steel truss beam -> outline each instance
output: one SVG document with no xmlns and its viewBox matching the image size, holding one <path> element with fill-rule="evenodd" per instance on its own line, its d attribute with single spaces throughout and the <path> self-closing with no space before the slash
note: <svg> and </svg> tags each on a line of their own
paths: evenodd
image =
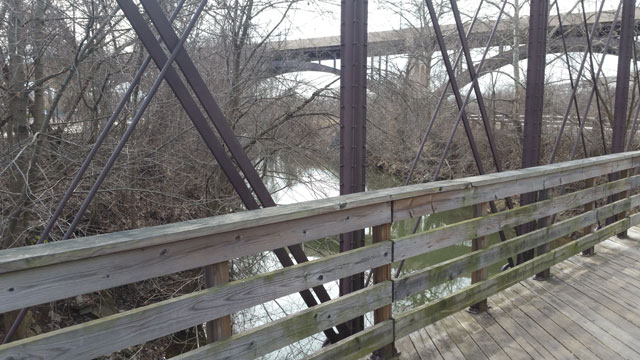
<svg viewBox="0 0 640 360">
<path fill-rule="evenodd" d="M 205 141 L 209 148 L 245 205 L 250 210 L 260 208 L 255 196 L 263 207 L 271 207 L 276 205 L 259 175 L 239 142 L 188 54 L 183 48 L 176 58 L 176 62 L 188 83 L 231 154 L 237 166 L 244 175 L 244 180 L 215 136 L 195 101 L 190 95 L 187 88 L 173 68 L 168 73 L 166 79 L 172 90 Z M 131 0 L 117 0 L 143 44 L 158 67 L 164 62 L 164 52 L 141 15 Z M 142 5 L 168 48 L 174 51 L 177 41 L 177 37 L 168 20 L 155 0 L 141 0 Z M 290 252 L 299 264 L 308 260 L 300 245 L 289 246 Z M 284 249 L 275 249 L 274 253 L 284 267 L 295 265 Z M 329 301 L 330 298 L 324 286 L 318 286 L 313 288 L 321 302 Z M 307 306 L 314 306 L 318 303 L 308 289 L 300 293 Z M 331 328 L 324 333 L 332 343 L 340 338 Z"/>
<path fill-rule="evenodd" d="M 367 38 L 367 22 L 368 0 L 341 0 L 341 54 L 340 105 L 340 194 L 345 195 L 365 191 L 366 125 Z M 340 235 L 340 252 L 346 251 L 360 247 L 364 245 L 364 229 Z M 340 296 L 364 288 L 364 274 L 360 273 L 340 280 Z M 359 317 L 348 323 L 350 334 L 360 331 L 364 328 L 364 317 Z"/>
<path fill-rule="evenodd" d="M 527 74 L 523 152 L 522 159 L 522 169 L 539 165 L 541 146 L 542 114 L 544 106 L 544 80 L 546 61 L 546 52 L 549 0 L 532 0 L 530 6 L 529 38 L 528 43 L 529 52 Z M 537 201 L 537 193 L 521 194 L 520 205 L 526 205 Z M 516 256 L 518 264 L 533 258 L 534 251 L 530 250 Z M 521 225 L 520 233 L 527 233 L 535 229 L 535 222 Z"/>
</svg>

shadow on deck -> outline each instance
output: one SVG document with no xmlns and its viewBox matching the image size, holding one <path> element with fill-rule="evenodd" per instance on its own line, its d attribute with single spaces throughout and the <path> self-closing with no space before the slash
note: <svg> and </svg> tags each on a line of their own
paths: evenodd
<svg viewBox="0 0 640 360">
<path fill-rule="evenodd" d="M 552 278 L 547 281 L 526 280 L 489 298 L 489 313 L 474 315 L 461 311 L 399 340 L 396 344 L 401 359 L 604 359 L 640 359 L 640 257 L 640 228 L 634 227 L 628 231 L 629 239 L 610 238 L 596 246 L 596 255 L 591 257 L 575 256 L 552 267 Z"/>
</svg>

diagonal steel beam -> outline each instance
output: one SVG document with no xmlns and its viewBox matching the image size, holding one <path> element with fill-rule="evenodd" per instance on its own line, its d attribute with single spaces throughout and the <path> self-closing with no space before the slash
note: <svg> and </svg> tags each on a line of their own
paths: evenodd
<svg viewBox="0 0 640 360">
<path fill-rule="evenodd" d="M 450 0 L 451 8 L 454 18 L 462 49 L 467 65 L 469 75 L 472 80 L 472 87 L 475 94 L 488 142 L 496 171 L 501 173 L 502 169 L 501 162 L 498 155 L 496 146 L 484 100 L 477 78 L 481 70 L 480 68 L 476 71 L 471 55 L 467 37 L 465 34 L 462 21 L 456 0 Z M 496 27 L 500 21 L 506 5 L 505 0 L 495 23 Z M 487 51 L 491 43 L 491 39 L 495 33 L 495 26 L 487 43 Z M 507 201 L 512 201 L 508 197 Z"/>
<path fill-rule="evenodd" d="M 596 103 L 599 122 L 600 132 L 603 148 L 603 153 L 607 154 L 608 152 L 604 130 L 604 126 L 602 120 L 602 113 L 600 104 L 600 100 L 602 97 L 598 89 L 597 80 L 595 73 L 595 68 L 593 58 L 592 41 L 589 35 L 588 25 L 584 0 L 580 0 L 582 11 L 582 15 L 586 38 L 587 46 L 587 50 L 589 53 L 590 68 L 589 68 L 596 95 Z M 585 145 L 584 134 L 581 134 L 581 136 L 585 153 L 585 157 L 588 157 Z M 576 109 L 578 120 L 580 126 L 580 117 L 577 108 Z M 588 119 L 585 117 L 584 122 Z"/>
<path fill-rule="evenodd" d="M 68 239 L 75 230 L 79 221 L 86 211 L 93 198 L 97 192 L 135 128 L 159 87 L 179 52 L 195 25 L 206 4 L 206 0 L 203 0 L 189 22 L 180 39 L 176 50 L 173 51 L 160 72 L 124 134 L 109 158 L 77 213 L 72 223 L 64 235 L 63 240 Z M 23 307 L 8 331 L 3 341 L 3 344 L 8 342 L 14 335 L 19 325 L 24 319 L 29 309 Z M 76 186 L 85 170 L 84 165 L 88 166 L 91 158 L 99 146 L 97 142 L 89 156 L 83 164 L 83 167 L 72 183 L 72 187 L 68 190 L 59 206 L 60 210 L 64 205 L 66 196 L 71 194 L 75 185 Z M 117 116 L 111 117 L 105 129 L 102 133 L 105 137 Z M 145 68 L 141 68 L 136 75 L 138 81 L 141 76 Z M 174 13 L 176 16 L 183 3 L 180 3 Z M 124 106 L 124 99 L 119 103 Z M 50 220 L 50 225 L 56 220 Z M 121 111 L 121 107 L 115 110 Z M 147 63 L 142 65 L 147 67 Z M 38 241 L 44 241 L 43 238 Z"/>
<path fill-rule="evenodd" d="M 208 88 L 188 53 L 183 49 L 177 58 L 176 62 L 209 118 L 219 133 L 222 140 L 226 145 L 260 202 L 265 207 L 270 207 L 276 205 L 264 183 L 228 123 L 220 108 Z M 141 0 L 141 4 L 157 30 L 160 36 L 170 51 L 174 49 L 179 39 L 156 0 Z M 152 46 L 160 46 L 156 41 L 156 45 L 148 44 Z"/>
<path fill-rule="evenodd" d="M 218 130 L 252 188 L 249 189 L 230 159 L 218 141 L 199 108 L 176 71 L 172 67 L 167 73 L 166 79 L 172 90 L 221 166 L 224 172 L 248 209 L 256 209 L 260 207 L 251 193 L 252 189 L 263 206 L 276 206 L 264 184 L 228 125 L 223 115 L 187 53 L 182 48 L 175 61 L 180 67 L 201 104 Z M 140 39 L 159 69 L 166 61 L 166 56 L 159 43 L 131 0 L 117 0 Z M 161 36 L 170 50 L 174 50 L 176 36 L 168 21 L 154 0 L 147 0 L 142 2 L 145 8 L 153 10 L 148 14 L 158 29 Z M 275 249 L 274 253 L 283 266 L 292 266 L 294 263 L 284 249 Z M 289 246 L 289 248 L 296 261 L 300 263 L 308 260 L 300 245 Z M 309 290 L 304 290 L 301 295 L 307 306 L 311 307 L 318 304 Z M 324 286 L 313 287 L 319 299 L 323 302 L 331 300 Z M 339 338 L 331 328 L 324 332 L 332 342 L 336 342 Z"/>
<path fill-rule="evenodd" d="M 431 116 L 430 120 L 417 152 L 415 156 L 404 184 L 405 186 L 409 184 L 412 178 L 419 159 L 420 158 L 426 144 L 427 139 L 431 132 L 437 116 L 438 115 L 450 86 L 450 82 L 447 82 L 442 91 L 433 113 Z M 477 20 L 481 9 L 484 3 L 484 0 L 480 0 L 466 34 L 466 39 L 470 36 Z M 453 67 L 454 71 L 458 66 L 462 57 L 462 50 L 460 50 L 457 55 Z"/>
<path fill-rule="evenodd" d="M 173 67 L 170 67 L 166 73 L 165 79 L 211 152 L 215 157 L 234 188 L 245 204 L 250 207 L 257 207 L 256 201 L 252 194 L 243 184 L 243 180 L 237 172 L 233 163 L 228 157 L 224 149 L 209 126 L 204 116 L 193 99 L 189 95 L 188 90 Z M 163 68 L 167 62 L 167 57 L 164 52 L 159 46 L 149 46 L 149 44 L 158 44 L 153 34 L 135 5 L 131 0 L 116 0 L 122 10 L 158 68 Z M 177 56 L 181 53 L 183 49 L 179 49 Z"/>
<path fill-rule="evenodd" d="M 569 76 L 569 80 L 572 91 L 575 87 L 570 59 L 568 49 L 566 43 L 565 35 L 560 11 L 558 2 L 556 0 L 555 5 L 556 11 L 557 13 L 558 25 L 561 37 L 565 58 L 566 63 Z M 576 95 L 572 97 L 572 102 L 574 106 L 579 126 L 582 120 L 581 119 L 578 103 Z M 582 140 L 583 149 L 585 157 L 589 157 L 584 136 L 581 136 Z M 587 33 L 587 45 L 591 60 L 591 43 L 589 39 Z M 582 1 L 581 1 L 584 7 L 584 1 Z M 593 64 L 591 61 L 591 65 L 593 69 Z M 588 28 L 584 28 L 588 32 Z M 586 121 L 586 115 L 584 121 Z M 584 11 L 583 14 L 584 17 Z"/>
<path fill-rule="evenodd" d="M 176 59 L 177 63 L 194 93 L 220 135 L 221 139 L 226 145 L 259 201 L 263 207 L 272 207 L 276 204 L 257 171 L 251 162 L 244 149 L 233 132 L 221 110 L 205 83 L 188 53 L 183 49 Z M 156 0 L 142 0 L 142 5 L 158 31 L 162 39 L 170 50 L 175 48 L 178 38 Z M 301 246 L 295 245 L 288 248 L 298 263 L 309 261 Z M 321 302 L 332 300 L 323 285 L 313 288 Z M 284 257 L 279 249 L 277 255 L 284 267 L 293 265 L 288 256 Z M 308 298 L 310 307 L 312 298 Z"/>
<path fill-rule="evenodd" d="M 560 140 L 565 128 L 572 105 L 571 98 L 575 97 L 577 90 L 579 87 L 579 83 L 582 76 L 589 51 L 585 51 L 585 52 L 581 61 L 577 76 L 575 85 L 573 89 L 564 114 L 562 123 L 557 136 L 554 143 L 550 157 L 548 163 L 553 163 L 556 155 L 557 150 L 559 146 Z M 596 31 L 598 27 L 603 10 L 603 8 L 605 1 L 602 1 L 591 31 L 589 39 L 593 39 Z M 579 128 L 583 128 L 585 121 L 583 121 Z M 610 35 L 613 33 L 613 25 L 612 27 L 612 31 L 610 31 Z M 588 110 L 582 113 L 584 114 L 588 114 Z M 614 23 L 617 16 L 617 14 L 615 19 L 614 17 Z"/>
<path fill-rule="evenodd" d="M 432 0 L 426 0 L 426 4 L 428 8 L 432 24 L 443 59 L 444 64 L 448 75 L 450 84 L 455 98 L 459 113 L 448 143 L 446 146 L 434 175 L 434 180 L 437 179 L 447 154 L 450 145 L 460 120 L 462 120 L 465 130 L 479 174 L 485 173 L 480 155 L 479 154 L 467 116 L 465 108 L 469 95 L 463 102 L 452 65 L 448 54 L 441 29 L 439 25 L 438 18 L 433 5 Z M 498 18 L 488 42 L 486 50 L 487 50 L 497 28 L 499 22 Z M 492 212 L 497 212 L 497 208 L 494 202 L 490 201 L 490 207 Z M 460 36 L 466 40 L 463 29 L 459 26 L 458 31 Z M 500 237 L 502 241 L 506 240 L 505 234 L 501 230 Z M 477 72 L 472 78 L 472 82 L 477 83 Z M 505 0 L 500 13 L 500 17 L 504 11 L 506 0 Z M 469 69 L 471 75 L 473 64 L 471 60 Z M 511 200 L 507 198 L 507 205 L 512 206 Z M 509 265 L 513 267 L 513 260 L 509 258 Z M 453 12 L 459 11 L 456 6 Z M 463 48 L 463 52 L 468 51 Z M 471 59 L 467 58 L 468 63 Z M 417 231 L 417 222 L 415 229 Z M 399 271 L 395 273 L 398 275 Z M 486 51 L 483 60 L 486 54 Z"/>
<path fill-rule="evenodd" d="M 583 113 L 588 114 L 596 91 L 596 87 L 599 77 L 602 72 L 605 58 L 606 56 L 612 40 L 613 39 L 614 31 L 610 31 L 608 36 L 607 41 L 603 49 L 601 58 L 599 64 L 598 69 L 595 75 L 595 80 L 585 109 Z M 615 29 L 616 24 L 619 16 L 620 16 L 622 8 L 622 2 L 620 2 L 613 20 L 611 27 L 611 29 Z M 574 159 L 576 152 L 578 141 L 577 136 L 574 141 L 573 148 L 571 154 L 570 159 Z M 579 129 L 579 134 L 583 134 L 584 127 L 586 122 L 583 122 Z M 559 135 L 560 137 L 562 134 L 562 127 Z M 553 158 L 551 158 L 549 162 L 550 164 L 552 162 Z M 593 30 L 592 32 L 592 39 L 593 37 Z"/>
<path fill-rule="evenodd" d="M 438 43 L 443 60 L 445 66 L 458 108 L 463 110 L 461 117 L 474 159 L 475 159 L 478 170 L 480 174 L 484 174 L 484 169 L 480 155 L 469 122 L 466 112 L 463 107 L 463 103 L 459 87 L 457 83 L 455 75 L 448 53 L 440 25 L 439 24 L 438 15 L 435 10 L 432 0 L 425 0 L 429 12 L 437 42 Z M 436 170 L 436 174 L 439 173 L 443 163 L 441 160 Z"/>
</svg>

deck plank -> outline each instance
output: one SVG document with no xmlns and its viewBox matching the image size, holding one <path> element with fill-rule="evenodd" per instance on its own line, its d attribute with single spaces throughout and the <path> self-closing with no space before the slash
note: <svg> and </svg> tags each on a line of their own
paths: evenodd
<svg viewBox="0 0 640 360">
<path fill-rule="evenodd" d="M 539 344 L 538 351 L 544 354 L 545 358 L 566 359 L 574 359 L 575 357 L 560 343 L 555 339 L 534 321 L 525 314 L 514 301 L 513 304 L 510 299 L 501 292 L 497 297 L 504 297 L 505 301 L 501 308 L 515 321 L 523 327 L 531 339 L 535 339 Z"/>
<path fill-rule="evenodd" d="M 448 334 L 440 322 L 435 323 L 430 325 L 425 328 L 425 329 L 433 341 L 437 348 L 440 353 L 445 360 L 456 360 L 465 359 L 464 355 L 459 349 L 456 343 L 451 340 Z"/>
<path fill-rule="evenodd" d="M 421 329 L 413 334 L 417 334 L 416 335 L 414 344 L 418 353 L 422 359 L 426 360 L 435 359 L 443 359 L 435 344 L 425 329 Z"/>
<path fill-rule="evenodd" d="M 587 349 L 597 355 L 601 359 L 606 360 L 619 358 L 622 356 L 604 344 L 597 338 L 577 323 L 554 307 L 542 298 L 532 292 L 522 284 L 518 284 L 512 288 L 522 294 L 530 294 L 533 296 L 530 302 L 533 307 L 544 313 L 554 322 L 559 326 L 581 342 Z"/>
<path fill-rule="evenodd" d="M 631 228 L 629 232 L 629 238 L 612 238 L 603 242 L 596 247 L 596 255 L 589 257 L 576 256 L 553 267 L 551 279 L 542 282 L 528 279 L 488 299 L 490 308 L 486 314 L 472 314 L 462 311 L 428 326 L 406 337 L 403 347 L 407 347 L 407 352 L 400 355 L 401 360 L 445 359 L 580 359 L 591 360 L 640 359 L 640 295 L 640 235 L 640 228 Z"/>
<path fill-rule="evenodd" d="M 440 322 L 446 330 L 450 337 L 456 344 L 467 360 L 485 360 L 488 358 L 475 342 L 466 332 L 464 329 L 454 317 L 450 316 L 441 320 Z"/>
<path fill-rule="evenodd" d="M 531 304 L 531 302 L 536 295 L 520 291 L 514 288 L 505 290 L 505 295 L 518 299 L 518 308 L 527 316 L 554 339 L 558 339 L 565 348 L 575 357 L 581 359 L 587 359 L 592 360 L 599 358 L 590 351 L 586 350 L 585 346 L 576 339 L 564 329 L 551 320 L 548 316 Z M 562 354 L 554 353 L 556 356 Z"/>
<path fill-rule="evenodd" d="M 504 329 L 500 324 L 495 321 L 494 317 L 487 313 L 483 313 L 472 316 L 474 320 L 484 328 L 487 332 L 507 354 L 512 360 L 520 360 L 533 359 L 533 357 L 527 353 L 511 334 Z"/>
<path fill-rule="evenodd" d="M 502 360 L 506 360 L 510 359 L 508 355 L 505 352 L 487 332 L 475 320 L 472 315 L 465 311 L 461 311 L 453 315 L 454 319 L 458 321 L 460 327 L 461 325 L 481 349 L 486 356 L 491 359 Z"/>
</svg>

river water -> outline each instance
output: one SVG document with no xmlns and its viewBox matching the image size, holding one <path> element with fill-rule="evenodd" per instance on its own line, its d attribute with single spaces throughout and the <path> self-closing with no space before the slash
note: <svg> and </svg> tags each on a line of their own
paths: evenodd
<svg viewBox="0 0 640 360">
<path fill-rule="evenodd" d="M 280 205 L 331 197 L 339 195 L 339 184 L 338 177 L 331 170 L 320 168 L 295 169 L 297 181 L 291 181 L 283 174 L 273 176 L 266 182 L 273 194 L 274 200 Z M 293 294 L 243 311 L 234 315 L 234 332 L 240 332 L 278 319 L 306 308 L 299 294 Z M 429 302 L 453 292 L 470 284 L 470 273 L 464 276 L 410 297 L 394 303 L 394 312 L 401 312 Z M 471 251 L 471 239 L 467 239 L 460 244 L 431 252 L 407 260 L 403 268 L 403 273 L 418 270 L 467 253 Z M 320 333 L 268 355 L 264 359 L 297 359 L 309 354 L 320 348 L 325 339 L 324 335 Z M 472 209 L 468 207 L 427 216 L 419 223 L 418 232 L 465 220 L 471 218 Z M 247 262 L 233 264 L 235 272 L 249 275 L 275 270 L 281 267 L 274 255 L 269 252 Z M 334 237 L 304 244 L 304 248 L 310 259 L 314 259 L 338 252 L 338 238 Z M 367 190 L 383 189 L 402 185 L 402 181 L 376 171 L 369 171 L 367 175 Z M 407 220 L 392 224 L 392 236 L 395 238 L 412 233 L 416 220 Z M 332 298 L 338 297 L 338 281 L 324 284 Z M 499 272 L 501 264 L 496 264 L 488 269 L 489 275 Z M 367 326 L 372 323 L 372 314 L 367 314 L 364 319 Z M 370 229 L 365 229 L 366 242 L 370 243 Z M 500 240 L 496 236 L 488 238 L 491 244 Z M 394 276 L 398 264 L 393 264 Z"/>
</svg>

